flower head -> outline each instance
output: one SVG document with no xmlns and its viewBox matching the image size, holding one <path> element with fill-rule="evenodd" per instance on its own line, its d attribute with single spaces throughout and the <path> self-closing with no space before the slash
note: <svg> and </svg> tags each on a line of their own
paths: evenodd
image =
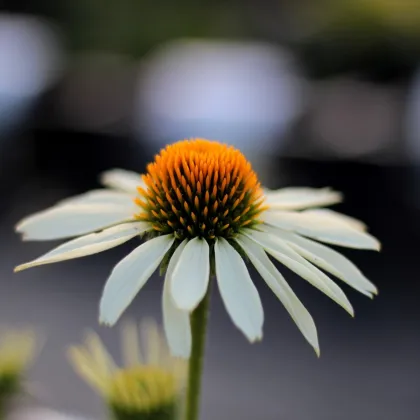
<svg viewBox="0 0 420 420">
<path fill-rule="evenodd" d="M 30 365 L 38 350 L 38 341 L 33 330 L 15 330 L 5 329 L 0 332 L 0 406 L 6 402 L 11 397 L 21 391 L 23 375 L 26 368 Z"/>
<path fill-rule="evenodd" d="M 147 352 L 142 351 L 139 346 L 137 325 L 126 323 L 122 331 L 122 352 L 124 356 L 124 367 L 118 367 L 113 360 L 96 334 L 90 332 L 86 338 L 85 346 L 74 346 L 69 349 L 69 359 L 77 373 L 103 397 L 116 420 L 135 419 L 146 419 L 173 420 L 178 411 L 180 395 L 183 389 L 186 372 L 186 363 L 182 360 L 171 357 L 165 342 L 155 323 L 147 322 L 142 325 L 144 342 Z"/>
<path fill-rule="evenodd" d="M 263 306 L 243 259 L 245 254 L 269 286 L 286 308 L 309 343 L 319 352 L 317 332 L 313 319 L 277 269 L 267 254 L 285 265 L 353 314 L 353 308 L 342 290 L 325 272 L 332 274 L 363 294 L 371 297 L 377 292 L 376 287 L 344 256 L 321 243 L 361 249 L 379 249 L 379 242 L 366 231 L 366 226 L 360 221 L 321 207 L 341 202 L 341 195 L 329 189 L 290 188 L 274 191 L 262 189 L 250 164 L 238 150 L 220 143 L 197 139 L 181 141 L 167 147 L 158 154 L 143 176 L 120 170 L 111 170 L 102 175 L 102 183 L 107 187 L 65 200 L 53 207 L 22 220 L 16 228 L 25 239 L 42 240 L 79 236 L 31 262 L 18 266 L 17 270 L 97 253 L 121 244 L 137 236 L 145 235 L 146 241 L 115 266 L 105 286 L 100 305 L 100 322 L 111 325 L 115 323 L 159 265 L 166 271 L 163 292 L 163 312 L 165 331 L 173 354 L 188 357 L 191 346 L 190 315 L 207 293 L 210 275 L 215 273 L 221 295 L 233 323 L 253 342 L 262 338 Z"/>
<path fill-rule="evenodd" d="M 244 227 L 252 228 L 259 223 L 258 217 L 264 209 L 263 193 L 255 173 L 246 159 L 238 150 L 220 143 L 203 140 L 178 142 L 165 148 L 147 168 L 147 173 L 142 177 L 146 188 L 138 187 L 140 197 L 135 200 L 143 211 L 135 217 L 152 225 L 155 235 L 173 234 L 177 240 L 201 238 L 211 243 L 217 238 L 233 239 Z"/>
</svg>

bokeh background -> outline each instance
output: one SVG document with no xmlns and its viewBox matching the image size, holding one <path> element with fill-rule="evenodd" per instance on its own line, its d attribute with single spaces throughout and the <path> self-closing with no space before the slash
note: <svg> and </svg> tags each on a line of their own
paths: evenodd
<svg viewBox="0 0 420 420">
<path fill-rule="evenodd" d="M 81 340 L 86 327 L 95 328 L 118 355 L 118 331 L 97 326 L 98 301 L 105 280 L 114 264 L 136 245 L 131 243 L 99 255 L 13 274 L 13 267 L 51 249 L 53 243 L 21 243 L 12 227 L 21 217 L 53 204 L 57 200 L 98 186 L 97 177 L 102 170 L 120 167 L 140 172 L 162 145 L 187 137 L 204 137 L 228 142 L 244 150 L 265 184 L 273 189 L 288 186 L 333 187 L 344 192 L 347 200 L 336 209 L 364 220 L 383 243 L 382 253 L 345 251 L 381 290 L 374 302 L 346 288 L 357 314 L 352 320 L 340 308 L 292 274 L 285 274 L 317 322 L 323 356 L 318 360 L 280 304 L 256 275 L 256 282 L 266 309 L 264 342 L 250 346 L 229 321 L 217 292 L 213 300 L 204 386 L 202 420 L 284 420 L 417 420 L 420 415 L 420 246 L 420 5 L 418 0 L 200 0 L 70 0 L 2 0 L 0 4 L 0 318 L 2 325 L 35 325 L 48 335 L 48 342 L 29 377 L 37 395 L 28 404 L 81 414 L 92 419 L 105 419 L 101 400 L 72 372 L 65 358 L 65 347 Z M 155 275 L 126 314 L 133 317 L 154 316 L 159 320 L 162 279 Z"/>
</svg>

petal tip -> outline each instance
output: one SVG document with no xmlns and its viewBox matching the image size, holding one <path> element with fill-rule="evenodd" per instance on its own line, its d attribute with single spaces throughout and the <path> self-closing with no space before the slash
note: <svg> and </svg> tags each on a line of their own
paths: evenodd
<svg viewBox="0 0 420 420">
<path fill-rule="evenodd" d="M 22 236 L 21 237 L 21 241 L 26 242 L 33 241 L 31 240 L 35 240 L 37 239 L 33 237 L 35 236 L 31 236 L 30 234 L 26 234 L 26 233 L 22 231 L 23 232 L 20 232 Z"/>
<path fill-rule="evenodd" d="M 111 327 L 115 325 L 116 321 L 117 320 L 111 320 L 111 319 L 106 317 L 105 315 L 101 314 L 100 313 L 99 320 L 99 324 L 107 327 Z"/>
<path fill-rule="evenodd" d="M 330 191 L 332 196 L 335 198 L 336 202 L 336 203 L 340 203 L 344 201 L 344 194 L 338 191 L 333 190 L 331 189 Z"/>
<path fill-rule="evenodd" d="M 109 177 L 116 173 L 116 168 L 112 168 L 104 171 L 100 173 L 98 177 L 100 182 L 103 183 L 103 181 L 105 181 L 109 179 Z"/>
<path fill-rule="evenodd" d="M 247 336 L 248 339 L 251 344 L 254 344 L 262 341 L 263 337 L 263 335 L 262 331 L 257 334 L 252 336 Z"/>
<path fill-rule="evenodd" d="M 26 217 L 20 220 L 15 224 L 14 228 L 15 232 L 17 232 L 22 233 L 24 229 L 26 224 L 27 224 L 28 218 L 32 216 L 26 216 Z"/>
<path fill-rule="evenodd" d="M 30 268 L 38 266 L 42 264 L 35 260 L 36 261 L 33 261 L 16 266 L 13 271 L 15 273 L 26 270 Z"/>
<path fill-rule="evenodd" d="M 21 264 L 23 265 L 16 266 L 13 271 L 15 273 L 25 270 L 27 264 Z"/>
<path fill-rule="evenodd" d="M 370 289 L 366 291 L 366 294 L 369 298 L 373 300 L 378 294 L 379 293 L 377 288 L 376 287 L 372 288 L 374 287 L 370 288 Z"/>
</svg>

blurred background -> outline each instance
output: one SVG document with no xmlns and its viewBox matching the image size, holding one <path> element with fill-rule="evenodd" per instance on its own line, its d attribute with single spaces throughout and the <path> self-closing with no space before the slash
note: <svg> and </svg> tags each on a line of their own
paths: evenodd
<svg viewBox="0 0 420 420">
<path fill-rule="evenodd" d="M 380 294 L 373 302 L 346 289 L 356 311 L 355 320 L 291 273 L 286 276 L 317 321 L 323 355 L 317 359 L 277 300 L 255 275 L 266 310 L 264 342 L 251 346 L 228 320 L 217 292 L 214 297 L 203 396 L 203 419 L 283 420 L 418 420 L 420 408 L 420 310 L 419 302 L 420 178 L 420 9 L 419 0 L 216 0 L 208 1 L 174 0 L 63 0 L 1 0 L 0 13 L 0 321 L 5 324 L 32 324 L 46 332 L 50 338 L 31 375 L 37 394 L 31 404 L 80 414 L 93 419 L 104 418 L 101 402 L 71 370 L 64 356 L 66 346 L 80 341 L 86 327 L 94 327 L 116 352 L 118 331 L 97 327 L 98 300 L 105 280 L 114 264 L 134 247 L 133 243 L 84 259 L 38 268 L 14 275 L 12 267 L 44 253 L 55 244 L 47 243 L 21 243 L 12 226 L 23 216 L 53 204 L 59 199 L 96 187 L 98 172 L 115 166 L 140 172 L 164 144 L 188 137 L 205 137 L 233 144 L 244 151 L 268 188 L 291 186 L 332 187 L 344 192 L 347 200 L 336 209 L 364 220 L 383 243 L 382 254 L 345 251 L 380 289 Z M 127 312 L 133 317 L 154 316 L 160 320 L 161 279 L 155 275 Z"/>
</svg>

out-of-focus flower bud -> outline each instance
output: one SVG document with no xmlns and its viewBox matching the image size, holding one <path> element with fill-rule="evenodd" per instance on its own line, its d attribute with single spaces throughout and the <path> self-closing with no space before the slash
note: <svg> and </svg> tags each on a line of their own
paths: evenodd
<svg viewBox="0 0 420 420">
<path fill-rule="evenodd" d="M 69 349 L 69 358 L 75 370 L 105 401 L 113 417 L 117 420 L 145 419 L 150 420 L 175 420 L 180 412 L 180 402 L 186 375 L 186 362 L 171 357 L 164 339 L 154 322 L 142 323 L 141 330 L 144 334 L 143 351 L 140 350 L 137 327 L 133 324 L 125 324 L 122 333 L 122 350 L 124 358 L 124 367 L 117 366 L 97 335 L 91 332 L 86 336 L 85 346 L 74 346 Z"/>
</svg>

